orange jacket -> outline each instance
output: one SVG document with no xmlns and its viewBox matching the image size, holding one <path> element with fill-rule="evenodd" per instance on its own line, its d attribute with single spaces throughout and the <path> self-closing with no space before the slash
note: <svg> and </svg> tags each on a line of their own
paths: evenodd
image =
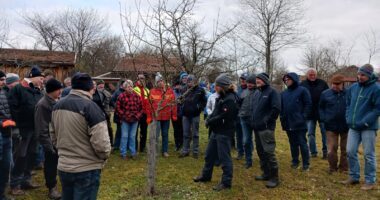
<svg viewBox="0 0 380 200">
<path fill-rule="evenodd" d="M 147 106 L 151 109 L 150 110 L 147 115 L 147 119 L 148 123 L 153 119 L 153 112 L 157 110 L 160 103 L 160 106 L 162 108 L 157 115 L 156 120 L 177 120 L 177 105 L 176 105 L 174 92 L 171 88 L 167 88 L 167 91 L 165 92 L 160 88 L 154 88 L 150 90 L 149 96 L 149 100 L 152 104 L 153 110 L 152 110 L 151 106 Z"/>
</svg>

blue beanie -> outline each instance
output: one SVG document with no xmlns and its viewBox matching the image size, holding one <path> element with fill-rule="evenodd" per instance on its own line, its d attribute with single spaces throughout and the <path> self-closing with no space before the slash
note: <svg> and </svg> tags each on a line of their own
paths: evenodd
<svg viewBox="0 0 380 200">
<path fill-rule="evenodd" d="M 89 91 L 94 87 L 92 78 L 87 74 L 85 73 L 80 73 L 78 72 L 73 76 L 71 81 L 72 85 L 72 89 L 76 89 L 80 90 Z"/>
<path fill-rule="evenodd" d="M 181 82 L 183 78 L 188 76 L 188 74 L 187 73 L 183 71 L 183 72 L 180 73 L 180 80 Z"/>
<path fill-rule="evenodd" d="M 366 64 L 362 66 L 358 69 L 358 73 L 362 73 L 366 75 L 367 77 L 371 78 L 372 74 L 374 73 L 374 69 L 372 65 L 370 64 Z"/>
</svg>

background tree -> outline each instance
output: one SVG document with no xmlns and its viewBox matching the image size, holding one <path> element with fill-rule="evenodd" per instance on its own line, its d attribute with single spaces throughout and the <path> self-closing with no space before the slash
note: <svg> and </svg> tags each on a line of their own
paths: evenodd
<svg viewBox="0 0 380 200">
<path fill-rule="evenodd" d="M 0 18 L 0 48 L 2 48 L 3 44 L 7 44 L 8 42 L 9 25 L 8 21 L 5 17 L 1 17 L 3 18 Z"/>
<path fill-rule="evenodd" d="M 374 29 L 370 29 L 369 31 L 364 34 L 364 48 L 367 50 L 368 54 L 368 63 L 371 63 L 372 58 L 377 54 L 378 54 L 380 50 L 380 46 L 378 42 L 378 35 Z"/>
</svg>

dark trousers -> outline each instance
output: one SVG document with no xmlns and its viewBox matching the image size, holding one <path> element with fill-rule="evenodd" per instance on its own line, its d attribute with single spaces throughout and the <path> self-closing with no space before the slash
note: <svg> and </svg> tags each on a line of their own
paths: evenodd
<svg viewBox="0 0 380 200">
<path fill-rule="evenodd" d="M 55 187 L 57 183 L 57 178 L 56 180 L 57 174 L 58 157 L 57 153 L 49 152 L 45 150 L 44 172 L 46 188 L 51 189 Z"/>
<path fill-rule="evenodd" d="M 7 186 L 9 182 L 9 177 L 11 169 L 12 155 L 12 140 L 10 136 L 7 137 L 1 136 L 1 142 L 0 146 L 2 147 L 1 157 L 0 164 L 0 200 L 5 199 L 5 191 Z"/>
<path fill-rule="evenodd" d="M 120 147 L 121 135 L 121 124 L 122 123 L 118 122 L 116 124 L 117 127 L 115 135 L 114 146 L 113 144 L 114 148 L 118 148 Z"/>
<path fill-rule="evenodd" d="M 297 130 L 295 131 L 287 131 L 287 133 L 289 140 L 291 153 L 292 159 L 292 164 L 294 165 L 298 165 L 299 163 L 299 152 L 301 151 L 303 166 L 303 167 L 307 167 L 310 165 L 309 160 L 309 150 L 307 142 L 306 135 L 307 130 Z"/>
<path fill-rule="evenodd" d="M 240 121 L 240 116 L 236 122 L 236 136 L 235 134 L 236 138 L 236 149 L 238 153 L 238 155 L 242 156 L 243 155 L 244 155 L 243 137 L 243 133 L 242 128 Z"/>
<path fill-rule="evenodd" d="M 136 152 L 138 149 L 139 147 L 139 152 L 144 152 L 146 145 L 147 135 L 147 131 L 148 125 L 146 121 L 147 119 L 147 115 L 145 114 L 144 113 L 139 121 L 138 128 L 136 131 L 136 137 L 135 139 L 136 143 L 135 148 L 136 146 Z M 140 130 L 139 140 L 138 139 L 138 130 Z M 138 146 L 138 141 L 139 141 L 139 145 Z"/>
<path fill-rule="evenodd" d="M 205 156 L 205 163 L 202 172 L 202 176 L 206 179 L 211 179 L 212 177 L 213 169 L 215 161 L 219 160 L 219 162 L 223 171 L 221 182 L 224 186 L 230 187 L 232 183 L 233 171 L 233 166 L 230 153 L 231 151 L 231 136 L 228 136 L 219 134 L 211 133 Z"/>
<path fill-rule="evenodd" d="M 31 181 L 31 173 L 34 168 L 36 158 L 38 151 L 38 141 L 34 131 L 20 129 L 20 133 L 22 134 L 22 139 L 16 143 L 15 141 L 15 151 L 13 157 L 14 162 L 14 166 L 11 173 L 11 180 L 10 184 L 11 188 L 14 188 L 22 185 L 27 182 Z"/>
<path fill-rule="evenodd" d="M 96 200 L 99 187 L 100 183 L 100 178 L 101 170 L 97 169 L 99 170 L 94 170 L 76 173 L 70 173 L 59 171 L 58 172 L 62 186 L 62 200 Z"/>
<path fill-rule="evenodd" d="M 183 143 L 183 132 L 182 117 L 179 117 L 179 115 L 176 121 L 172 121 L 172 125 L 174 130 L 174 136 L 176 149 L 180 149 L 182 147 Z"/>
<path fill-rule="evenodd" d="M 338 169 L 342 170 L 343 171 L 347 171 L 348 169 L 348 164 L 347 153 L 346 149 L 348 133 L 347 132 L 343 133 L 339 133 L 328 131 L 326 133 L 327 137 L 328 159 L 330 170 L 334 171 Z M 339 146 L 340 146 L 340 153 L 341 151 L 339 166 L 338 163 L 338 155 L 337 151 Z M 340 139 L 340 144 L 339 141 L 339 137 Z"/>
<path fill-rule="evenodd" d="M 113 147 L 114 143 L 113 142 L 113 131 L 111 121 L 110 116 L 106 114 L 106 117 L 108 132 L 111 146 Z"/>
<path fill-rule="evenodd" d="M 258 156 L 260 160 L 260 165 L 261 169 L 263 172 L 263 176 L 267 177 L 271 179 L 278 179 L 278 164 L 275 153 L 276 142 L 275 141 L 274 131 L 272 130 L 265 130 L 257 131 L 259 130 L 254 130 L 256 149 Z"/>
</svg>

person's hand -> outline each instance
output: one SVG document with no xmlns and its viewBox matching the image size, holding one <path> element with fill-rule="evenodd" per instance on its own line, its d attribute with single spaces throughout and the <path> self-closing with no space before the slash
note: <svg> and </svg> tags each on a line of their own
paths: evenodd
<svg viewBox="0 0 380 200">
<path fill-rule="evenodd" d="M 147 117 L 147 120 L 146 121 L 148 125 L 152 122 L 152 118 L 151 117 Z"/>
<path fill-rule="evenodd" d="M 2 127 L 4 128 L 11 127 L 15 127 L 16 125 L 16 123 L 12 120 L 4 120 L 2 123 Z"/>
<path fill-rule="evenodd" d="M 175 116 L 173 116 L 172 119 L 173 121 L 177 121 L 177 117 Z"/>
</svg>

